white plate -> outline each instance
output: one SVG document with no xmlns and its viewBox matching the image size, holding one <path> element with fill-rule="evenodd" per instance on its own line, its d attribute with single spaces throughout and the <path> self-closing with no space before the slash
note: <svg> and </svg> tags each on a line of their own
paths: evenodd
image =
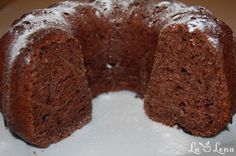
<svg viewBox="0 0 236 156">
<path fill-rule="evenodd" d="M 226 151 L 225 155 L 236 155 L 236 122 L 229 126 L 229 130 L 224 132 L 213 138 L 206 138 L 194 137 L 175 128 L 171 128 L 152 121 L 145 115 L 143 108 L 143 102 L 140 98 L 135 98 L 135 94 L 127 91 L 119 91 L 121 92 L 104 94 L 93 100 L 93 120 L 80 130 L 78 130 L 69 137 L 58 143 L 50 146 L 49 148 L 41 149 L 27 145 L 22 141 L 13 137 L 4 125 L 2 116 L 0 113 L 0 156 L 68 156 L 66 155 L 73 156 L 163 156 L 186 155 L 184 156 L 195 155 L 193 151 L 202 155 L 222 155 L 217 153 L 221 150 Z"/>
</svg>

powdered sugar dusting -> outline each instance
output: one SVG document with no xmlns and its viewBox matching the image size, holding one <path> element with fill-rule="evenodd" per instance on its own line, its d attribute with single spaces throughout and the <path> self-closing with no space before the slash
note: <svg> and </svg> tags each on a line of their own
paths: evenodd
<svg viewBox="0 0 236 156">
<path fill-rule="evenodd" d="M 163 1 L 159 3 L 155 6 L 162 7 L 166 7 L 172 4 L 170 3 L 172 2 L 167 1 Z"/>
<path fill-rule="evenodd" d="M 188 22 L 188 23 L 189 32 L 193 32 L 196 30 L 196 26 L 199 30 L 203 30 L 204 28 L 204 23 L 207 22 L 206 19 L 203 19 L 199 18 Z"/>
<path fill-rule="evenodd" d="M 156 18 L 160 19 L 160 20 L 163 24 L 163 28 L 167 27 L 171 25 L 182 24 L 186 24 L 188 28 L 190 33 L 195 32 L 193 31 L 199 30 L 202 32 L 206 32 L 207 30 L 216 31 L 220 31 L 215 20 L 201 13 L 201 12 L 205 12 L 207 14 L 212 14 L 210 11 L 202 7 L 198 7 L 190 6 L 190 7 L 182 3 L 178 2 L 173 2 L 173 3 L 166 1 L 160 2 L 157 6 L 161 8 L 165 8 L 164 11 L 159 14 L 158 14 Z M 208 36 L 209 42 L 216 48 L 219 42 L 218 39 L 211 36 Z M 152 26 L 152 23 L 149 22 L 149 26 Z"/>
<path fill-rule="evenodd" d="M 97 17 L 101 17 L 101 15 L 99 11 L 96 11 L 95 14 Z"/>
<path fill-rule="evenodd" d="M 35 10 L 41 12 L 39 11 L 45 12 L 38 15 L 30 14 L 28 15 L 15 25 L 11 30 L 12 32 L 16 26 L 22 26 L 25 28 L 24 32 L 20 32 L 22 33 L 15 36 L 19 36 L 17 37 L 10 48 L 8 55 L 8 67 L 10 68 L 16 57 L 20 54 L 20 50 L 25 47 L 30 42 L 28 39 L 31 35 L 39 30 L 50 27 L 57 27 L 62 29 L 69 30 L 69 29 L 65 28 L 71 25 L 68 22 L 65 18 L 65 17 L 68 13 L 69 15 L 75 13 L 75 8 L 80 5 L 90 6 L 96 9 L 95 14 L 98 18 L 102 15 L 100 14 L 106 15 L 111 12 L 114 6 L 117 5 L 121 6 L 121 8 L 126 9 L 128 8 L 130 4 L 134 1 L 132 0 L 97 0 L 92 3 L 82 3 L 70 1 L 61 2 L 55 7 L 50 8 L 41 10 Z M 17 33 L 19 32 L 14 32 Z"/>
<path fill-rule="evenodd" d="M 214 47 L 218 47 L 219 44 L 219 40 L 216 38 L 208 36 L 208 40 Z"/>
<path fill-rule="evenodd" d="M 121 2 L 122 6 L 125 6 L 123 7 L 128 8 L 130 4 L 134 2 L 134 0 L 122 0 Z"/>
<path fill-rule="evenodd" d="M 107 14 L 108 13 L 112 10 L 113 2 L 112 0 L 98 0 L 100 1 L 97 0 L 95 1 L 92 3 L 91 2 L 91 6 L 97 9 L 98 10 L 100 10 L 98 11 L 104 14 Z"/>
<path fill-rule="evenodd" d="M 11 66 L 15 59 L 20 53 L 21 49 L 25 47 L 30 42 L 28 39 L 31 35 L 39 30 L 44 29 L 50 27 L 57 27 L 63 29 L 64 29 L 69 26 L 69 25 L 64 16 L 64 13 L 68 14 L 72 14 L 75 12 L 75 8 L 77 3 L 73 2 L 65 1 L 67 2 L 62 2 L 57 6 L 52 8 L 40 10 L 35 10 L 41 13 L 40 14 L 40 15 L 29 14 L 19 22 L 15 25 L 13 27 L 11 30 L 12 31 L 18 26 L 22 26 L 26 29 L 20 34 L 18 34 L 18 39 L 17 37 L 10 48 L 8 55 L 8 67 L 11 68 Z M 17 30 L 16 33 L 18 33 Z"/>
<path fill-rule="evenodd" d="M 24 48 L 29 41 L 28 40 L 29 36 L 39 30 L 50 27 L 58 27 L 66 29 L 65 27 L 69 26 L 69 25 L 65 18 L 65 14 L 72 14 L 75 12 L 75 8 L 79 5 L 87 5 L 92 7 L 96 9 L 95 14 L 97 17 L 101 17 L 101 15 L 108 15 L 116 5 L 121 6 L 122 9 L 128 9 L 129 5 L 135 0 L 96 0 L 91 3 L 81 3 L 70 1 L 60 2 L 58 6 L 44 10 L 46 13 L 39 16 L 31 15 L 33 14 L 28 15 L 24 18 L 17 24 L 13 28 L 19 25 L 23 25 L 26 28 L 24 32 L 20 34 L 18 38 L 14 41 L 10 49 L 9 56 L 9 64 L 11 65 L 17 55 L 19 55 L 21 49 Z M 154 3 L 153 7 L 165 8 L 163 11 L 157 14 L 153 13 L 150 13 L 151 19 L 148 23 L 148 27 L 153 27 L 154 23 L 156 19 L 163 23 L 163 28 L 171 25 L 180 24 L 185 24 L 189 27 L 189 32 L 193 32 L 198 29 L 203 32 L 205 32 L 207 28 L 213 30 L 217 29 L 217 25 L 215 21 L 207 19 L 202 15 L 198 14 L 200 9 L 196 7 L 189 7 L 183 3 L 175 2 L 163 1 L 158 4 Z M 211 37 L 209 35 L 209 41 L 215 45 L 218 43 L 217 38 Z M 201 9 L 209 13 L 211 13 L 202 7 Z M 181 16 L 186 13 L 190 15 L 184 16 Z M 155 9 L 148 9 L 153 11 L 157 9 Z M 29 24 L 23 23 L 27 21 Z M 195 15 L 191 14 L 196 13 Z"/>
<path fill-rule="evenodd" d="M 109 15 L 112 11 L 115 6 L 120 6 L 122 10 L 127 10 L 130 4 L 133 3 L 134 0 L 95 0 L 92 4 L 91 2 L 91 6 L 97 9 L 101 13 L 104 15 Z"/>
<path fill-rule="evenodd" d="M 51 9 L 58 10 L 60 12 L 69 12 L 67 13 L 71 14 L 75 13 L 75 8 L 81 3 L 70 1 L 66 1 L 58 3 L 62 5 L 57 5 L 59 6 L 53 8 Z"/>
</svg>

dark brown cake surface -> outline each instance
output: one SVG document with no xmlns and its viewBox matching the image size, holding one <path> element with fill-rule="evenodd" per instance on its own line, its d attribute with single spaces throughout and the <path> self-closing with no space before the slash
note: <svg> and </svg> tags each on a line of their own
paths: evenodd
<svg viewBox="0 0 236 156">
<path fill-rule="evenodd" d="M 187 131 L 195 135 L 206 136 L 211 136 L 224 129 L 229 121 L 230 122 L 232 115 L 231 103 L 229 93 L 227 86 L 227 80 L 225 76 L 224 66 L 223 62 L 224 58 L 223 54 L 218 51 L 208 43 L 205 35 L 198 31 L 193 34 L 188 34 L 188 29 L 184 26 L 173 26 L 175 27 L 163 31 L 159 38 L 158 47 L 158 51 L 156 54 L 156 61 L 153 70 L 148 90 L 146 96 L 145 110 L 153 120 L 159 121 L 171 126 L 178 125 Z M 165 46 L 168 42 L 169 46 Z"/>
<path fill-rule="evenodd" d="M 8 78 L 6 74 L 4 78 L 8 83 L 3 85 L 4 90 L 8 90 L 9 91 L 4 93 L 9 95 L 3 97 L 3 103 L 9 104 L 3 106 L 3 112 L 5 116 L 7 124 L 12 131 L 30 143 L 43 147 L 45 147 L 54 142 L 56 142 L 69 135 L 76 129 L 81 127 L 91 120 L 91 98 L 87 83 L 83 61 L 78 41 L 67 33 L 57 29 L 54 30 L 50 29 L 50 31 L 46 30 L 35 33 L 32 37 L 33 43 L 28 45 L 16 60 L 12 68 L 12 74 Z M 22 64 L 27 56 L 30 56 L 30 61 L 26 64 Z M 22 87 L 18 87 L 20 83 Z"/>
<path fill-rule="evenodd" d="M 171 2 L 119 0 L 113 1 L 97 0 L 89 2 L 77 2 L 69 1 L 58 3 L 46 9 L 35 10 L 16 20 L 10 30 L 0 39 L 0 51 L 1 55 L 0 64 L 0 94 L 2 111 L 7 124 L 13 132 L 28 142 L 41 147 L 45 147 L 68 136 L 75 130 L 81 127 L 91 120 L 91 98 L 103 92 L 127 89 L 137 93 L 145 98 L 144 109 L 150 118 L 170 126 L 178 125 L 191 134 L 205 137 L 214 136 L 223 130 L 231 120 L 233 114 L 236 110 L 235 91 L 236 86 L 235 43 L 231 29 L 221 21 L 215 18 L 210 11 L 202 7 L 189 6 L 175 1 Z"/>
</svg>

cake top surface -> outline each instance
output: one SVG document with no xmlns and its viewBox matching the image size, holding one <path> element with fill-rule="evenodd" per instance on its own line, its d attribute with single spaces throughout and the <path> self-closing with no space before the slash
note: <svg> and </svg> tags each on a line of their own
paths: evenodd
<svg viewBox="0 0 236 156">
<path fill-rule="evenodd" d="M 186 24 L 188 28 L 189 32 L 194 32 L 195 30 L 199 30 L 202 32 L 211 32 L 213 33 L 208 33 L 208 37 L 209 41 L 214 47 L 218 47 L 219 43 L 217 34 L 221 31 L 218 25 L 219 21 L 217 19 L 213 18 L 213 14 L 207 9 L 203 7 L 197 6 L 187 6 L 187 5 L 180 2 L 175 2 L 163 1 L 155 5 L 152 5 L 151 8 L 156 7 L 154 8 L 159 8 L 163 10 L 158 14 L 151 13 L 154 19 L 158 18 L 162 24 L 164 28 L 178 24 Z M 153 21 L 152 21 L 148 24 L 151 26 L 153 25 Z M 150 9 L 151 12 L 155 10 L 154 9 Z"/>
<path fill-rule="evenodd" d="M 128 9 L 129 5 L 135 1 L 133 0 L 96 0 L 92 2 L 91 5 L 92 6 L 94 7 L 104 14 L 110 13 L 114 7 L 118 5 L 119 6 L 123 9 Z"/>
<path fill-rule="evenodd" d="M 96 0 L 92 2 L 81 2 L 67 1 L 58 3 L 54 6 L 46 9 L 41 9 L 35 10 L 29 14 L 22 17 L 9 31 L 17 35 L 16 36 L 9 49 L 8 58 L 8 66 L 10 69 L 16 57 L 20 53 L 21 49 L 27 46 L 27 44 L 31 42 L 30 36 L 36 32 L 42 29 L 50 28 L 50 27 L 62 29 L 66 31 L 70 31 L 71 24 L 68 19 L 68 15 L 76 14 L 76 9 L 81 5 L 95 9 L 95 15 L 100 18 L 101 14 L 109 18 L 110 13 L 112 13 L 114 8 L 117 7 L 121 8 L 121 10 L 130 11 L 134 10 L 128 6 L 136 1 L 133 0 Z M 164 1 L 159 3 L 151 1 L 143 2 L 146 10 L 148 13 L 149 20 L 148 25 L 150 27 L 154 27 L 156 23 L 160 28 L 160 26 L 164 28 L 168 26 L 179 24 L 185 24 L 188 26 L 189 32 L 193 32 L 197 29 L 203 32 L 207 32 L 212 31 L 208 36 L 209 41 L 214 47 L 218 47 L 219 42 L 216 34 L 219 32 L 218 21 L 211 16 L 211 12 L 204 8 L 200 7 L 188 6 L 182 3 L 173 1 L 174 2 Z M 23 31 L 19 31 L 17 27 L 23 27 Z M 25 59 L 26 63 L 29 63 L 30 59 Z M 113 19 L 109 21 L 111 22 L 117 19 Z"/>
<path fill-rule="evenodd" d="M 70 15 L 74 13 L 75 13 L 75 7 L 78 6 L 76 2 L 68 1 L 64 1 L 66 2 L 61 2 L 55 7 L 44 9 L 39 9 L 34 11 L 33 13 L 29 14 L 24 17 L 13 26 L 10 30 L 11 31 L 16 34 L 17 37 L 12 44 L 9 51 L 9 58 L 8 56 L 9 67 L 11 67 L 12 63 L 17 55 L 19 54 L 21 49 L 25 47 L 26 47 L 27 43 L 30 42 L 28 39 L 31 35 L 39 30 L 51 27 L 63 29 L 67 31 L 71 29 L 66 29 L 70 26 L 68 21 L 67 21 L 65 17 L 65 13 L 70 14 Z M 17 28 L 19 27 L 23 27 L 23 31 L 19 31 Z M 27 63 L 30 60 L 26 59 Z"/>
</svg>

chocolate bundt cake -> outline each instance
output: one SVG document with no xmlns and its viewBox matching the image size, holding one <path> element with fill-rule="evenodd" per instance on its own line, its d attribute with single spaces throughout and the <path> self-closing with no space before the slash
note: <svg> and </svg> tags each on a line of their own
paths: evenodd
<svg viewBox="0 0 236 156">
<path fill-rule="evenodd" d="M 0 40 L 0 89 L 1 109 L 7 125 L 12 132 L 31 144 L 41 147 L 46 147 L 68 136 L 75 130 L 80 128 L 91 120 L 91 99 L 102 92 L 115 91 L 125 89 L 133 91 L 144 97 L 144 108 L 147 114 L 152 120 L 160 122 L 170 126 L 178 125 L 185 131 L 197 136 L 208 137 L 218 134 L 231 122 L 233 115 L 236 111 L 236 59 L 236 46 L 232 30 L 223 22 L 214 17 L 211 12 L 202 7 L 194 6 L 188 6 L 182 3 L 174 1 L 165 1 L 159 2 L 155 0 L 144 1 L 122 0 L 96 0 L 87 2 L 77 2 L 69 1 L 57 3 L 46 9 L 34 10 L 15 21 L 10 29 Z"/>
</svg>

